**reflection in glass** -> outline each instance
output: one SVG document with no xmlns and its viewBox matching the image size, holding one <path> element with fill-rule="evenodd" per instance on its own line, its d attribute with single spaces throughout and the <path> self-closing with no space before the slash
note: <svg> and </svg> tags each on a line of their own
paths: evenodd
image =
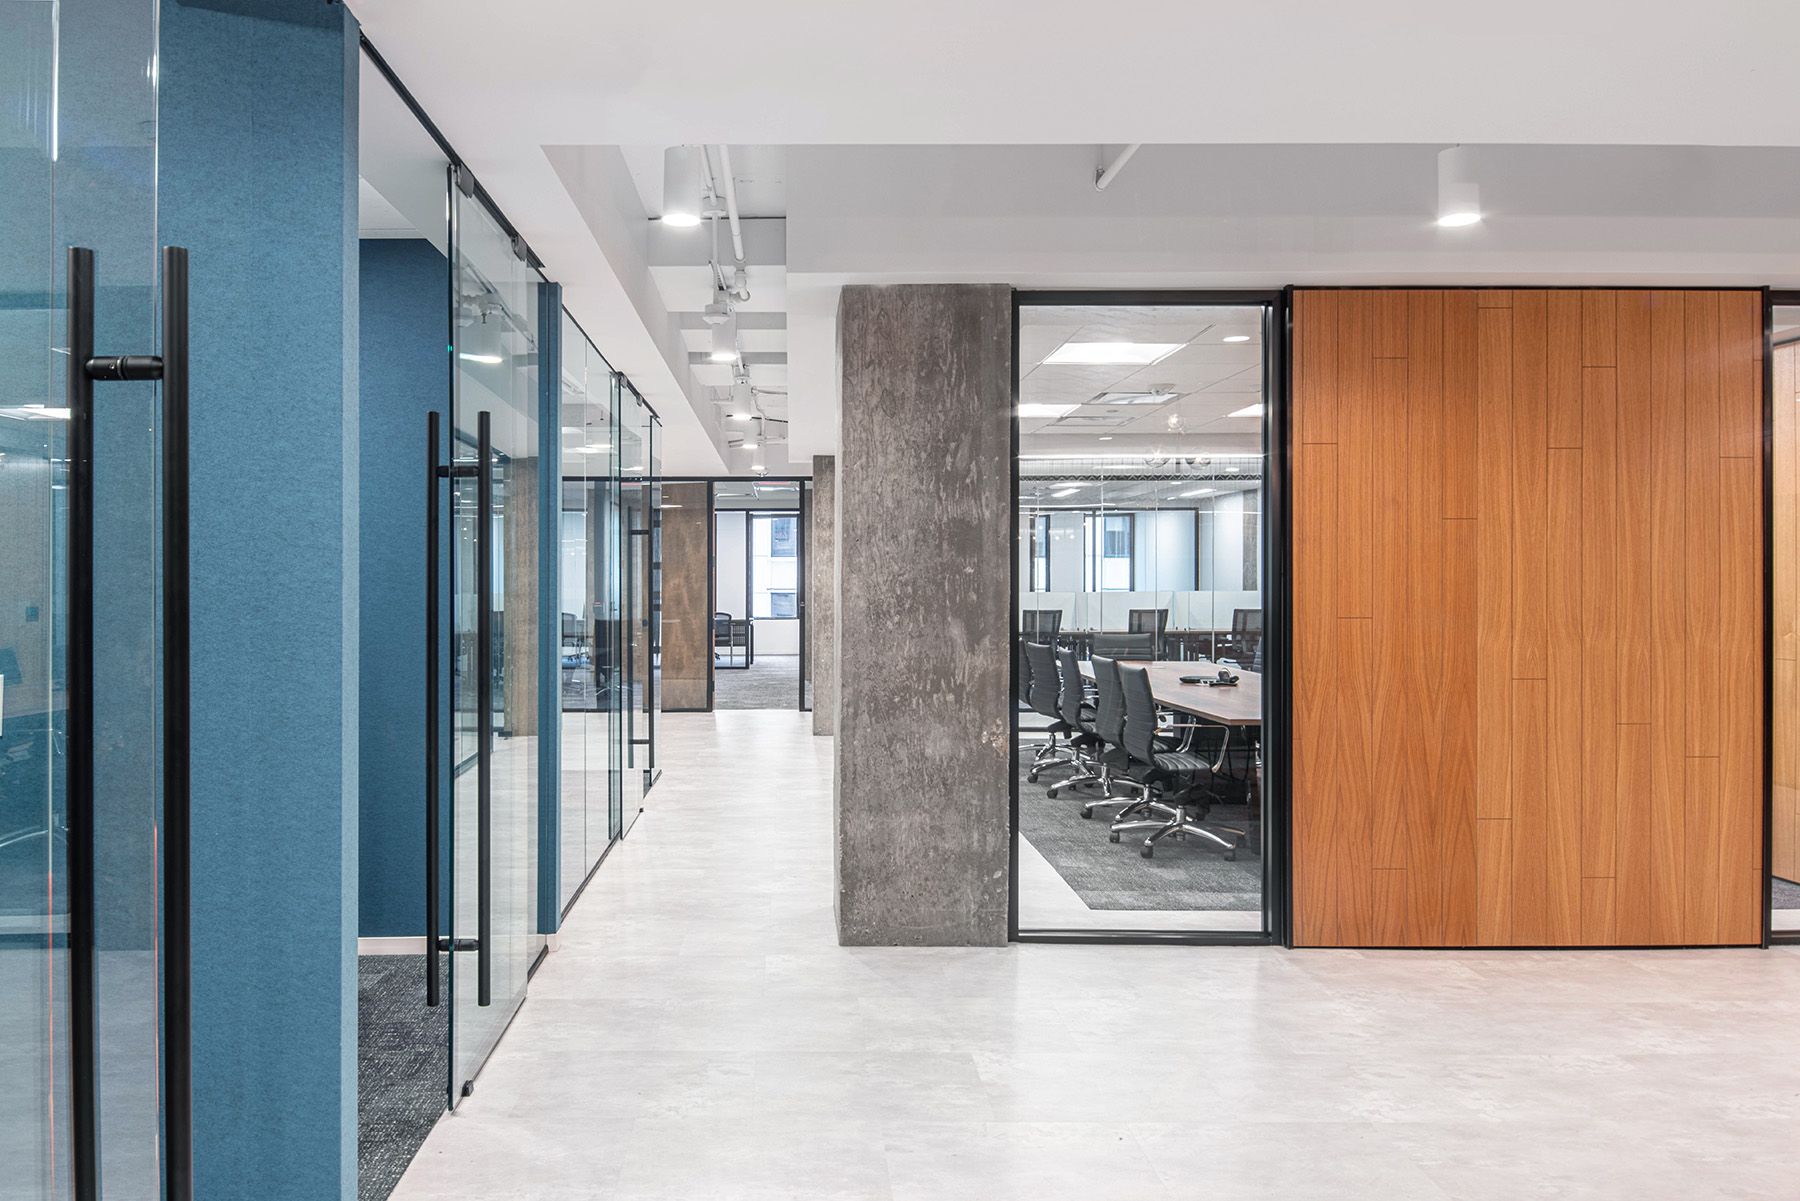
<svg viewBox="0 0 1800 1201">
<path fill-rule="evenodd" d="M 1022 306 L 1019 317 L 1018 605 L 1021 677 L 1041 684 L 1034 664 L 1048 664 L 1048 687 L 1027 688 L 1019 700 L 1019 928 L 1224 931 L 1264 929 L 1259 741 L 1264 547 L 1263 498 L 1264 311 L 1260 306 Z M 1121 731 L 1098 728 L 1102 698 L 1090 659 L 1149 667 L 1149 696 L 1162 727 L 1148 761 L 1125 747 Z M 1239 679 L 1230 688 L 1181 683 L 1180 677 L 1217 676 L 1222 669 Z M 1113 363 L 1102 353 L 1058 354 L 1068 346 L 1125 346 Z M 1064 691 L 1072 663 L 1081 678 L 1072 695 Z M 1153 803 L 1140 802 L 1148 781 Z"/>
<path fill-rule="evenodd" d="M 1773 442 L 1771 466 L 1773 481 L 1772 611 L 1771 616 L 1772 754 L 1770 856 L 1771 927 L 1775 932 L 1800 931 L 1800 306 L 1778 306 L 1773 309 L 1770 374 L 1772 380 Z"/>
<path fill-rule="evenodd" d="M 613 611 L 617 596 L 617 454 L 614 447 L 613 382 L 611 370 L 575 322 L 563 316 L 560 424 L 562 474 L 560 534 L 560 680 L 561 686 L 560 905 L 567 907 L 610 843 L 609 810 L 616 774 L 614 694 Z"/>
</svg>

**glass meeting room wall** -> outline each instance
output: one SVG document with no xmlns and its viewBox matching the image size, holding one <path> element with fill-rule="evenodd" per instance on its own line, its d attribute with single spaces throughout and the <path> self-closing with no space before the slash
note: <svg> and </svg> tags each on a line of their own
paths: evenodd
<svg viewBox="0 0 1800 1201">
<path fill-rule="evenodd" d="M 1272 547 L 1266 513 L 1264 455 L 1274 308 L 1262 303 L 1111 303 L 1105 295 L 1069 301 L 1043 293 L 1021 295 L 1017 312 L 1017 604 L 1016 927 L 1021 934 L 1082 931 L 1260 937 L 1268 929 L 1261 758 L 1263 627 Z M 1156 722 L 1156 734 L 1140 741 L 1106 718 L 1121 715 Z M 1072 679 L 1075 721 L 1064 720 L 1065 687 Z M 1208 685 L 1224 671 L 1236 683 Z"/>
<path fill-rule="evenodd" d="M 1800 939 L 1800 303 L 1777 303 L 1770 307 L 1768 372 L 1771 441 L 1769 466 L 1771 511 L 1770 602 L 1770 683 L 1769 928 L 1773 938 L 1783 941 Z M 1800 297 L 1784 294 L 1777 299 L 1792 302 Z"/>
<path fill-rule="evenodd" d="M 559 592 L 561 759 L 559 903 L 565 912 L 616 836 L 612 797 L 619 784 L 621 717 L 617 703 L 617 662 L 612 643 L 619 600 L 619 466 L 614 429 L 616 389 L 612 370 L 578 325 L 564 313 L 560 401 L 561 485 Z"/>
</svg>

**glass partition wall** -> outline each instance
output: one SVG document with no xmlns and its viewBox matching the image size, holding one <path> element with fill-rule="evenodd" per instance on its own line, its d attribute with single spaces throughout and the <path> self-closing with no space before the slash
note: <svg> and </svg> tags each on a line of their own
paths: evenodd
<svg viewBox="0 0 1800 1201">
<path fill-rule="evenodd" d="M 1769 312 L 1768 374 L 1771 444 L 1768 466 L 1772 507 L 1770 541 L 1770 726 L 1769 931 L 1776 941 L 1800 940 L 1800 295 L 1783 294 Z"/>
<path fill-rule="evenodd" d="M 641 810 L 643 798 L 656 780 L 655 744 L 660 646 L 660 421 L 649 405 L 620 377 L 614 377 L 618 387 L 615 404 L 620 465 L 619 494 L 621 552 L 619 609 L 616 616 L 618 673 L 615 704 L 622 720 L 620 785 L 611 828 L 618 838 L 627 833 Z"/>
<path fill-rule="evenodd" d="M 1260 937 L 1268 930 L 1261 745 L 1264 611 L 1269 594 L 1264 458 L 1274 303 L 1109 303 L 1107 298 L 1030 294 L 1018 306 L 1017 616 L 1016 925 L 1021 935 L 1102 932 Z"/>
<path fill-rule="evenodd" d="M 185 980 L 185 916 L 169 900 L 187 884 L 163 850 L 186 833 L 170 819 L 180 800 L 162 795 L 165 737 L 181 733 L 162 721 L 162 388 L 146 380 L 69 384 L 72 353 L 172 353 L 157 340 L 163 292 L 158 269 L 157 5 L 143 2 L 106 5 L 0 4 L 0 140 L 7 208 L 0 224 L 0 543 L 0 1021 L 0 1193 L 8 1197 L 140 1196 L 188 1196 L 188 1114 L 182 1094 L 165 1099 L 160 1084 L 187 1061 L 185 991 L 164 996 L 162 980 Z M 85 268 L 72 262 L 74 248 L 85 248 Z"/>
</svg>

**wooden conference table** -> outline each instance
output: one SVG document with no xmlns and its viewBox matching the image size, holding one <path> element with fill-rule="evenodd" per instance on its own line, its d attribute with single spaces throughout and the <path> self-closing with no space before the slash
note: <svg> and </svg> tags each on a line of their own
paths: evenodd
<svg viewBox="0 0 1800 1201">
<path fill-rule="evenodd" d="M 1215 675 L 1221 665 L 1215 663 L 1119 660 L 1119 665 L 1147 668 L 1153 696 L 1158 705 L 1211 723 L 1236 728 L 1247 737 L 1253 752 L 1251 779 L 1249 783 L 1250 804 L 1248 842 L 1261 852 L 1262 810 L 1262 786 L 1259 738 L 1263 712 L 1261 674 L 1240 668 L 1230 668 L 1240 678 L 1237 686 L 1215 687 L 1202 684 L 1183 684 L 1179 678 L 1184 675 Z M 1092 662 L 1085 659 L 1079 663 L 1084 679 L 1093 680 Z"/>
</svg>

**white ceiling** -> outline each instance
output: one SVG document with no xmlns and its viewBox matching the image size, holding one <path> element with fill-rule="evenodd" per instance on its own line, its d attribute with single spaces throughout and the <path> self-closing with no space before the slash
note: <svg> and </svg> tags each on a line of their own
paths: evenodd
<svg viewBox="0 0 1800 1201">
<path fill-rule="evenodd" d="M 1039 287 L 1261 287 L 1293 282 L 1799 282 L 1800 108 L 1790 95 L 1800 5 L 1730 3 L 1697 8 L 1684 0 L 1520 0 L 1503 8 L 1389 0 L 1349 5 L 1226 5 L 1210 0 L 1118 0 L 1098 16 L 1091 2 L 1042 0 L 1028 9 L 937 0 L 885 6 L 826 0 L 772 0 L 751 10 L 713 0 L 635 6 L 544 0 L 497 15 L 490 0 L 359 0 L 363 27 L 565 287 L 565 303 L 665 418 L 664 463 L 673 472 L 717 474 L 730 459 L 712 402 L 716 371 L 692 361 L 702 334 L 683 321 L 706 276 L 653 239 L 664 144 L 731 142 L 745 215 L 782 218 L 782 253 L 753 259 L 751 308 L 783 313 L 784 363 L 754 363 L 765 387 L 780 365 L 793 421 L 792 462 L 836 449 L 836 292 L 845 282 L 980 281 Z M 1470 142 L 1490 221 L 1456 236 L 1431 226 L 1435 149 Z M 1148 142 L 1106 193 L 1091 187 L 1101 142 Z M 1224 389 L 1192 363 L 1195 396 Z"/>
<path fill-rule="evenodd" d="M 1261 418 L 1229 415 L 1263 400 L 1262 311 L 1254 307 L 1025 306 L 1020 309 L 1019 348 L 1021 450 L 1097 454 L 1165 450 L 1175 455 L 1254 449 L 1260 438 Z M 1099 342 L 1150 343 L 1180 347 L 1149 366 L 1074 365 L 1043 362 L 1064 345 Z M 1129 405 L 1100 399 L 1109 393 L 1164 395 L 1166 400 L 1147 400 L 1139 395 Z M 1063 414 L 1028 415 L 1027 405 L 1075 406 Z M 1248 339 L 1227 344 L 1225 337 Z"/>
<path fill-rule="evenodd" d="M 1503 6 L 1400 0 L 1297 4 L 1210 0 L 1036 0 L 1028 5 L 926 0 L 884 4 L 818 0 L 620 4 L 551 0 L 499 8 L 490 0 L 359 0 L 354 7 L 366 30 L 455 140 L 466 128 L 510 122 L 532 144 L 808 143 L 1291 142 L 1425 142 L 1800 145 L 1800 108 L 1793 101 L 1794 46 L 1800 43 L 1800 5 L 1738 0 L 1696 6 L 1691 0 L 1515 0 Z"/>
</svg>

